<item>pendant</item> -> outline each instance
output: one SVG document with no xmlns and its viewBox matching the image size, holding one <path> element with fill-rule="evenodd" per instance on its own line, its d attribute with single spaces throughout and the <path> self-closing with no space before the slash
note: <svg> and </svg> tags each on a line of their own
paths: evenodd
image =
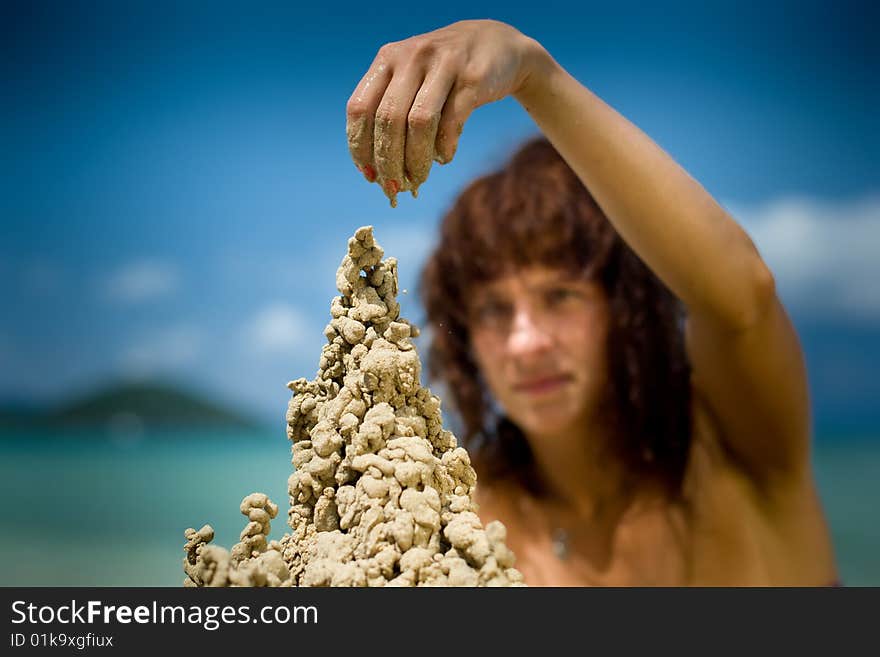
<svg viewBox="0 0 880 657">
<path fill-rule="evenodd" d="M 554 554 L 561 560 L 566 560 L 569 555 L 569 537 L 567 532 L 561 528 L 556 528 L 553 533 L 552 539 Z"/>
</svg>

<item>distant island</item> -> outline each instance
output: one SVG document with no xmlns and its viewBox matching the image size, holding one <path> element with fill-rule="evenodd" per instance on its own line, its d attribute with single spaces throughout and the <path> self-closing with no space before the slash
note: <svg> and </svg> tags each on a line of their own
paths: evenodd
<svg viewBox="0 0 880 657">
<path fill-rule="evenodd" d="M 46 408 L 17 405 L 0 406 L 0 428 L 33 429 L 71 429 L 106 428 L 113 432 L 138 432 L 148 429 L 206 428 L 213 429 L 259 429 L 264 427 L 245 414 L 212 402 L 201 395 L 184 389 L 178 385 L 159 382 L 122 382 L 106 386 L 74 400 Z"/>
</svg>

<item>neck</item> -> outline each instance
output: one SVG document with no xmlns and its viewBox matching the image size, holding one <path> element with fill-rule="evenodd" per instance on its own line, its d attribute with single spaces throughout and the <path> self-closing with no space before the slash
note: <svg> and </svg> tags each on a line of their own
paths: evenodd
<svg viewBox="0 0 880 657">
<path fill-rule="evenodd" d="M 588 421 L 563 431 L 530 435 L 526 436 L 532 451 L 538 476 L 551 500 L 566 510 L 584 519 L 588 519 L 611 513 L 627 502 L 629 478 L 624 464 L 615 456 L 611 443 L 612 437 L 607 428 L 598 422 Z"/>
</svg>

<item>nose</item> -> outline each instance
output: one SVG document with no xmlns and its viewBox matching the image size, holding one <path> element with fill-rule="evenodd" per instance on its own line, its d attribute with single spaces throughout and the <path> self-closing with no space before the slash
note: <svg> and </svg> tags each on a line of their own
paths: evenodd
<svg viewBox="0 0 880 657">
<path fill-rule="evenodd" d="M 511 354 L 517 356 L 527 356 L 546 351 L 552 344 L 551 337 L 532 309 L 523 305 L 515 308 L 513 320 L 508 340 L 508 346 Z"/>
</svg>

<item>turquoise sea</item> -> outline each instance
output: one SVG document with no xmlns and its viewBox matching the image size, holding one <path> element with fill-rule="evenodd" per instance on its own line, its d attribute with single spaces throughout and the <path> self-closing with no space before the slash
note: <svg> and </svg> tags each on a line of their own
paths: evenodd
<svg viewBox="0 0 880 657">
<path fill-rule="evenodd" d="M 272 538 L 279 538 L 286 532 L 286 482 L 291 470 L 288 442 L 282 428 L 276 433 L 247 434 L 171 432 L 119 442 L 85 436 L 8 435 L 0 437 L 0 493 L 3 504 L 3 530 L 0 539 L 0 586 L 181 586 L 184 529 L 210 523 L 216 530 L 215 542 L 227 548 L 234 544 L 246 521 L 237 508 L 243 496 L 256 491 L 267 493 L 281 508 L 272 526 Z M 843 581 L 848 585 L 880 585 L 880 439 L 839 441 L 821 440 L 814 453 L 815 470 L 832 531 Z"/>
</svg>

